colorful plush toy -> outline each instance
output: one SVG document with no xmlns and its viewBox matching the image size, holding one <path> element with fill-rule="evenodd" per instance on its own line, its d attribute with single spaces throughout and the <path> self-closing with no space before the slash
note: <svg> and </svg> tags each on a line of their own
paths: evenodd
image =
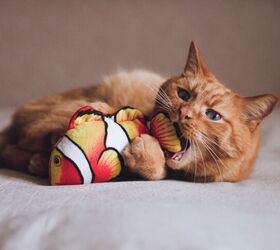
<svg viewBox="0 0 280 250">
<path fill-rule="evenodd" d="M 167 112 L 160 109 L 157 109 L 154 114 L 151 118 L 150 123 L 150 134 L 158 140 L 161 147 L 165 154 L 165 158 L 170 158 L 177 161 L 181 160 L 181 159 L 189 145 L 187 140 L 185 140 L 180 131 L 178 124 L 172 122 Z"/>
<path fill-rule="evenodd" d="M 124 160 L 121 154 L 123 150 L 135 137 L 140 136 L 145 133 L 149 133 L 157 138 L 160 144 L 167 156 L 178 157 L 177 155 L 186 147 L 179 138 L 180 134 L 169 118 L 168 114 L 162 111 L 155 112 L 155 113 L 148 122 L 141 111 L 130 107 L 125 107 L 121 109 L 114 114 L 104 114 L 90 106 L 86 106 L 79 109 L 72 117 L 65 135 L 59 140 L 51 154 L 49 166 L 50 180 L 51 185 L 59 185 L 82 184 L 102 182 L 109 181 L 119 175 L 125 166 Z"/>
</svg>

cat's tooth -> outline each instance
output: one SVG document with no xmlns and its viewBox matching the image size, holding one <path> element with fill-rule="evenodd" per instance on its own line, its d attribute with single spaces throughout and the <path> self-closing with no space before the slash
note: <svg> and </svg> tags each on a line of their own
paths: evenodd
<svg viewBox="0 0 280 250">
<path fill-rule="evenodd" d="M 186 151 L 186 148 L 185 150 L 177 153 L 172 156 L 171 159 L 175 161 L 180 161 L 183 157 Z"/>
</svg>

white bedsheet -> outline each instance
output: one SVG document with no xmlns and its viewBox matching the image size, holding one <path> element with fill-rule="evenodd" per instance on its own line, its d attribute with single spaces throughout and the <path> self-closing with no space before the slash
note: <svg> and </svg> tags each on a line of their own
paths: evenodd
<svg viewBox="0 0 280 250">
<path fill-rule="evenodd" d="M 263 123 L 263 138 L 256 168 L 252 177 L 248 180 L 236 184 L 228 183 L 196 184 L 177 181 L 157 181 L 151 182 L 145 181 L 97 184 L 93 185 L 52 187 L 47 185 L 46 181 L 4 169 L 0 169 L 0 249 L 76 249 L 111 249 L 251 249 L 280 249 L 280 111 L 279 109 Z M 0 113 L 0 126 L 6 124 L 9 112 L 3 109 Z"/>
</svg>

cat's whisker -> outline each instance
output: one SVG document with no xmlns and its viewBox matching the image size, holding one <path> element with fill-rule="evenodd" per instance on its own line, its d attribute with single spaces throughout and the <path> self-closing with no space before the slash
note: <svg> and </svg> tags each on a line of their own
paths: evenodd
<svg viewBox="0 0 280 250">
<path fill-rule="evenodd" d="M 165 92 L 160 88 L 156 93 L 157 93 L 157 95 L 162 97 L 162 99 L 166 100 L 167 103 L 171 103 L 170 99 L 169 98 Z"/>
<path fill-rule="evenodd" d="M 162 98 L 163 99 L 167 101 L 165 102 L 171 103 L 170 99 L 169 98 L 165 92 L 160 86 L 160 88 L 156 88 L 156 87 L 152 85 L 153 86 L 149 85 L 145 85 L 155 94 L 157 95 L 155 96 L 161 96 Z"/>
<path fill-rule="evenodd" d="M 204 140 L 208 142 L 209 146 L 213 146 L 213 145 L 217 146 L 219 150 L 220 150 L 222 151 L 218 153 L 222 156 L 226 156 L 228 155 L 227 152 L 228 151 L 226 151 L 218 144 L 214 141 L 212 140 L 208 137 L 202 134 L 201 133 L 202 140 Z"/>
<path fill-rule="evenodd" d="M 207 148 L 207 150 L 210 154 L 212 158 L 213 158 L 215 162 L 217 167 L 218 167 L 219 177 L 221 182 L 225 181 L 224 180 L 223 171 L 221 171 L 221 167 L 225 167 L 226 169 L 226 167 L 222 160 L 218 157 L 214 155 L 213 156 L 214 152 L 211 153 L 211 150 L 208 150 Z"/>
<path fill-rule="evenodd" d="M 207 179 L 206 171 L 207 173 L 206 168 L 206 167 L 203 155 L 202 154 L 200 147 L 198 142 L 195 143 L 197 143 L 197 147 L 200 154 L 203 165 L 204 179 L 204 183 L 206 183 L 206 177 Z"/>
<path fill-rule="evenodd" d="M 158 107 L 165 110 L 166 111 L 168 112 L 166 113 L 172 113 L 172 109 L 171 111 L 170 107 L 166 106 L 165 104 L 158 102 L 157 103 Z"/>
<path fill-rule="evenodd" d="M 200 141 L 201 143 L 205 148 L 215 162 L 219 172 L 219 174 L 223 181 L 224 178 L 223 177 L 221 169 L 221 165 L 227 168 L 221 159 L 214 151 L 208 143 L 212 144 L 211 143 L 211 140 L 209 143 L 207 140 L 208 138 L 197 129 L 193 128 L 195 135 L 196 138 L 200 136 L 201 136 L 201 140 Z M 194 182 L 195 182 L 196 171 L 197 166 L 196 157 L 194 159 L 195 163 Z M 202 160 L 204 160 L 204 158 L 202 156 L 202 154 L 197 142 L 196 144 L 201 156 Z M 193 155 L 193 150 L 191 147 L 191 152 Z M 182 135 L 178 138 L 184 137 L 184 135 Z M 188 139 L 190 142 L 191 144 L 191 139 Z M 206 167 L 204 163 L 204 168 Z M 190 156 L 193 157 L 193 156 L 194 155 Z M 205 175 L 206 177 L 206 172 Z M 195 150 L 194 151 L 195 153 Z"/>
<path fill-rule="evenodd" d="M 157 103 L 160 108 L 168 112 L 170 112 L 170 108 L 168 107 L 164 104 L 160 102 Z"/>
<path fill-rule="evenodd" d="M 197 166 L 196 152 L 194 148 L 193 149 L 194 146 L 191 139 L 190 140 L 190 147 L 192 154 L 193 152 L 193 157 L 192 155 L 190 156 L 194 158 L 195 167 L 194 174 L 194 182 L 193 180 L 194 184 L 196 182 L 196 178 Z"/>
<path fill-rule="evenodd" d="M 171 110 L 170 104 L 168 103 L 163 99 L 160 98 L 162 97 L 157 97 L 156 101 L 159 102 L 169 109 Z"/>
<path fill-rule="evenodd" d="M 186 178 L 189 173 L 189 168 L 186 168 L 184 172 L 185 172 L 184 179 Z M 191 141 L 190 144 L 190 148 L 189 146 L 190 152 L 191 159 L 193 157 L 192 154 L 193 152 L 191 146 Z"/>
<path fill-rule="evenodd" d="M 172 108 L 170 103 L 169 103 L 164 99 L 161 98 L 163 97 L 157 96 L 156 101 L 157 103 L 161 103 L 163 105 L 167 108 L 169 109 L 167 110 L 173 111 L 173 108 Z"/>
<path fill-rule="evenodd" d="M 170 104 L 170 100 L 165 97 L 159 89 L 158 91 L 154 91 L 155 95 L 156 93 L 156 98 L 160 98 L 159 97 L 167 103 Z"/>
<path fill-rule="evenodd" d="M 161 107 L 160 108 L 164 110 L 169 113 L 170 112 L 172 111 L 171 106 L 170 100 L 167 99 L 166 96 L 163 96 L 162 91 L 159 90 L 162 88 L 158 88 L 152 85 L 145 84 L 151 91 L 152 94 L 155 95 L 157 104 Z"/>
<path fill-rule="evenodd" d="M 215 145 L 226 154 L 224 155 L 227 155 L 227 152 L 218 144 L 214 141 L 199 130 L 193 127 L 192 128 L 193 130 L 199 134 L 199 136 L 203 137 L 201 138 L 207 140 L 211 145 L 213 144 Z"/>
<path fill-rule="evenodd" d="M 218 167 L 219 174 L 222 179 L 221 181 L 223 181 L 224 177 L 223 179 L 223 175 L 220 168 L 220 164 L 216 161 L 219 160 L 221 161 L 221 159 L 219 159 L 219 158 L 211 148 L 209 148 L 209 146 L 205 143 L 207 142 L 202 142 L 202 145 L 203 143 L 206 149 L 209 153 L 212 158 L 215 162 L 217 167 Z"/>
<path fill-rule="evenodd" d="M 217 144 L 217 142 L 212 139 L 201 131 L 199 130 L 198 130 L 201 134 L 203 136 L 209 141 L 218 146 L 219 146 L 221 145 Z"/>
<path fill-rule="evenodd" d="M 217 142 L 212 139 L 204 133 L 202 131 L 198 130 L 201 134 L 203 136 L 209 141 L 218 146 L 219 146 L 221 145 L 217 144 Z"/>
<path fill-rule="evenodd" d="M 208 138 L 202 134 L 199 134 L 202 136 L 202 140 L 200 142 L 209 148 L 209 150 L 211 150 L 214 155 L 215 153 L 215 155 L 217 158 L 218 159 L 222 162 L 220 163 L 223 163 L 219 156 L 217 155 L 211 147 L 211 140 L 210 142 L 208 141 L 207 143 L 207 140 Z M 198 130 L 195 132 L 200 133 L 202 133 Z M 224 165 L 224 167 L 228 167 L 226 166 Z M 220 149 L 222 149 L 221 147 Z"/>
<path fill-rule="evenodd" d="M 159 89 L 159 88 L 152 85 L 148 85 L 147 83 L 144 83 L 148 89 L 149 88 L 152 92 L 154 94 L 156 95 L 154 96 L 157 96 Z"/>
<path fill-rule="evenodd" d="M 171 100 L 167 94 L 162 88 L 161 86 L 159 90 L 159 91 L 166 100 L 170 103 L 172 103 Z"/>
<path fill-rule="evenodd" d="M 158 104 L 160 103 L 164 106 L 169 110 L 172 111 L 171 104 L 169 103 L 164 99 L 160 96 L 157 96 L 156 101 Z"/>
<path fill-rule="evenodd" d="M 193 140 L 194 143 L 199 153 L 200 153 L 201 159 L 203 158 L 201 152 L 199 148 L 199 146 L 196 140 Z M 205 165 L 203 160 L 203 167 L 205 171 Z M 196 172 L 197 170 L 195 167 L 195 175 L 196 177 Z"/>
<path fill-rule="evenodd" d="M 213 155 L 214 153 L 217 158 L 225 168 L 229 168 L 228 167 L 222 160 L 221 157 L 218 156 L 210 146 L 210 144 L 209 146 L 205 140 L 204 142 L 209 149 L 213 152 Z"/>
<path fill-rule="evenodd" d="M 156 94 L 156 100 L 161 100 L 161 102 L 167 104 L 164 106 L 168 106 L 170 109 L 170 110 L 174 109 L 172 107 L 172 103 L 170 99 L 164 90 L 161 88 L 158 89 L 153 86 L 145 85 L 148 86 L 153 93 Z"/>
<path fill-rule="evenodd" d="M 156 101 L 159 105 L 160 104 L 165 107 L 167 108 L 165 109 L 172 110 L 171 108 L 171 104 L 169 103 L 159 95 L 156 97 Z"/>
<path fill-rule="evenodd" d="M 206 146 L 209 150 L 207 151 L 211 151 L 211 152 L 216 158 L 220 163 L 219 165 L 218 163 L 219 167 L 221 164 L 223 168 L 225 169 L 229 169 L 229 166 L 226 164 L 225 163 L 214 151 L 209 145 L 208 146 L 206 142 L 205 141 Z M 221 174 L 222 179 L 224 179 L 221 171 L 219 171 Z"/>
<path fill-rule="evenodd" d="M 193 149 L 195 156 L 195 166 L 194 179 L 194 183 L 195 181 L 197 168 L 197 157 L 195 149 Z"/>
</svg>

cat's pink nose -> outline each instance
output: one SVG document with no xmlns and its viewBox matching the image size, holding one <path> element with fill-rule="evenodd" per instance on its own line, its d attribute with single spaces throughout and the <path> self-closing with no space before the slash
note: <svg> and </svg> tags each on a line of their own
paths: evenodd
<svg viewBox="0 0 280 250">
<path fill-rule="evenodd" d="M 193 109 L 188 107 L 182 107 L 180 110 L 180 119 L 181 121 L 189 119 L 192 119 L 193 117 Z"/>
</svg>

